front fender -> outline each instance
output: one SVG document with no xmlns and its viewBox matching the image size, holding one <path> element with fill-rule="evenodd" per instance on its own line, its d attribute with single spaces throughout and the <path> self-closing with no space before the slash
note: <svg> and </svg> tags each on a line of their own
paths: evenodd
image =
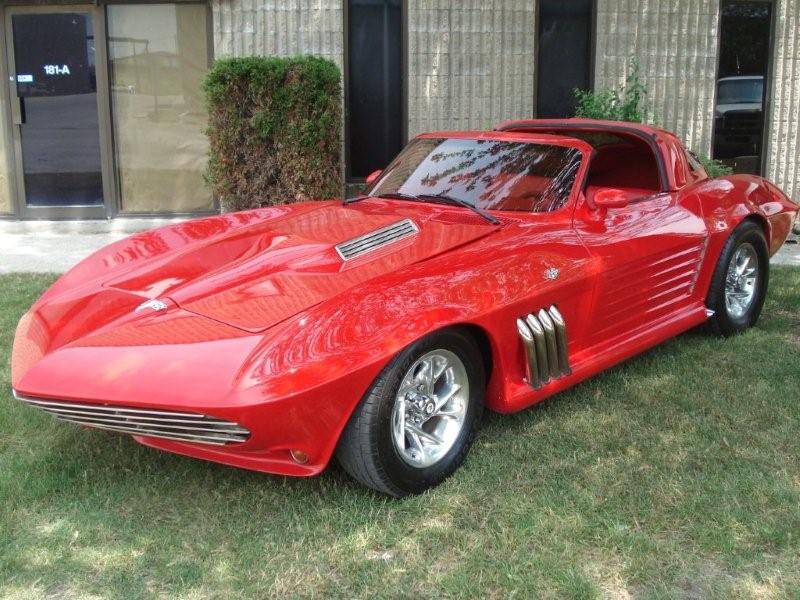
<svg viewBox="0 0 800 600">
<path fill-rule="evenodd" d="M 269 406 L 281 407 L 287 423 L 308 435 L 299 437 L 294 447 L 303 447 L 312 458 L 318 472 L 328 464 L 341 434 L 356 407 L 382 370 L 402 349 L 435 330 L 461 322 L 466 314 L 465 308 L 452 306 L 428 310 L 399 321 L 390 316 L 392 311 L 375 310 L 387 298 L 371 297 L 362 304 L 348 307 L 346 318 L 341 310 L 329 310 L 325 314 L 301 315 L 270 331 L 244 364 L 237 379 L 239 389 L 233 394 L 261 404 L 270 413 Z"/>
<path fill-rule="evenodd" d="M 309 391 L 329 381 L 358 379 L 363 385 L 355 390 L 359 399 L 383 367 L 402 349 L 433 331 L 465 320 L 470 311 L 464 306 L 433 307 L 403 316 L 394 314 L 391 298 L 382 293 L 365 296 L 361 303 L 322 309 L 316 308 L 300 314 L 268 331 L 243 365 L 236 379 L 238 390 L 258 388 L 265 399 L 280 398 Z"/>
<path fill-rule="evenodd" d="M 478 328 L 490 349 L 492 368 L 487 395 L 487 407 L 506 412 L 515 408 L 507 401 L 524 377 L 523 349 L 517 337 L 516 317 L 556 303 L 570 324 L 576 351 L 586 321 L 587 303 L 591 300 L 592 264 L 588 252 L 579 240 L 559 235 L 558 243 L 543 245 L 540 237 L 520 238 L 510 232 L 507 238 L 499 237 L 467 251 L 445 255 L 353 289 L 340 296 L 313 307 L 267 330 L 236 376 L 236 390 L 271 403 L 295 396 L 304 405 L 293 408 L 310 422 L 324 405 L 327 421 L 325 453 L 331 453 L 352 412 L 382 369 L 405 347 L 436 330 L 454 326 Z M 552 281 L 543 274 L 554 267 L 561 274 Z M 334 409 L 337 418 L 328 418 Z"/>
</svg>

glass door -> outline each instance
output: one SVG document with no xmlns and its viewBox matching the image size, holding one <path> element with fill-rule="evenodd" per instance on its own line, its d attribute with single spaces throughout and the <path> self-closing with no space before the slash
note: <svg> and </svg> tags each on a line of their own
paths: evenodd
<svg viewBox="0 0 800 600">
<path fill-rule="evenodd" d="M 97 55 L 96 39 L 98 23 L 97 10 L 90 7 L 10 8 L 6 22 L 14 143 L 21 215 L 25 217 L 60 218 L 106 218 L 107 195 L 104 190 L 103 135 L 99 110 L 97 65 L 102 63 Z"/>
</svg>

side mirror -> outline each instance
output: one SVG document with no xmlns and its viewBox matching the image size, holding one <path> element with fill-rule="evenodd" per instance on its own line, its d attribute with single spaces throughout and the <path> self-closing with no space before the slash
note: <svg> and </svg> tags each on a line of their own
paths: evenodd
<svg viewBox="0 0 800 600">
<path fill-rule="evenodd" d="M 373 184 L 380 176 L 382 174 L 382 170 L 378 169 L 369 174 L 366 178 L 365 182 L 367 186 L 369 186 Z"/>
<path fill-rule="evenodd" d="M 606 189 L 602 189 L 596 192 L 593 197 L 594 203 L 597 208 L 621 208 L 625 207 L 629 204 L 629 200 L 627 194 L 621 190 L 613 188 L 608 188 Z"/>
</svg>

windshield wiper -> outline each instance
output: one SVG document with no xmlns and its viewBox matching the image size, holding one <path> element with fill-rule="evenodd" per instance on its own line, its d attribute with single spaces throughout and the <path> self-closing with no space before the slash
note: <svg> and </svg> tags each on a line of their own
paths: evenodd
<svg viewBox="0 0 800 600">
<path fill-rule="evenodd" d="M 398 192 L 388 192 L 373 195 L 362 195 L 357 197 L 344 200 L 342 204 L 346 205 L 372 197 L 391 199 L 397 199 L 424 202 L 428 199 L 444 204 L 453 205 L 468 208 L 494 225 L 501 225 L 500 221 L 490 214 L 466 201 L 446 194 L 421 194 L 417 195 Z"/>
<path fill-rule="evenodd" d="M 501 221 L 482 209 L 466 201 L 456 197 L 441 193 L 435 194 L 420 194 L 418 198 L 423 199 L 429 198 L 444 204 L 460 206 L 471 210 L 491 223 L 495 225 L 500 225 Z"/>
<path fill-rule="evenodd" d="M 346 205 L 360 201 L 371 197 L 391 199 L 399 199 L 404 200 L 421 201 L 420 197 L 415 195 L 397 192 L 389 192 L 387 193 L 382 193 L 371 195 L 362 194 L 362 195 L 344 200 L 342 204 Z"/>
</svg>

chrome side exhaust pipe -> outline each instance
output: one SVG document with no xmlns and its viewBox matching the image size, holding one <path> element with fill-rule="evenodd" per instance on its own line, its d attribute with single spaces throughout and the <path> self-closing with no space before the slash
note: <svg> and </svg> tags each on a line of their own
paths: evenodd
<svg viewBox="0 0 800 600">
<path fill-rule="evenodd" d="M 560 377 L 560 367 L 558 361 L 558 353 L 556 339 L 555 327 L 549 314 L 545 309 L 541 309 L 537 316 L 543 327 L 545 333 L 546 349 L 550 371 L 550 376 L 554 379 Z"/>
<path fill-rule="evenodd" d="M 526 359 L 526 374 L 528 382 L 532 387 L 537 388 L 541 386 L 537 361 L 537 356 L 534 337 L 527 324 L 521 319 L 517 319 L 517 328 L 525 349 Z"/>
<path fill-rule="evenodd" d="M 534 314 L 528 314 L 526 321 L 534 336 L 540 380 L 541 384 L 547 383 L 550 379 L 550 370 L 546 346 L 545 332 L 540 322 Z"/>
<path fill-rule="evenodd" d="M 555 329 L 558 354 L 558 358 L 561 375 L 566 375 L 571 374 L 571 369 L 569 365 L 567 339 L 567 333 L 566 324 L 561 314 L 554 304 L 547 310 L 553 322 Z"/>
<path fill-rule="evenodd" d="M 537 312 L 516 320 L 517 329 L 525 351 L 526 364 L 525 366 L 527 382 L 536 390 L 551 380 L 570 374 L 571 370 L 569 365 L 566 322 L 557 307 L 553 305 L 546 309 L 542 309 Z"/>
</svg>

